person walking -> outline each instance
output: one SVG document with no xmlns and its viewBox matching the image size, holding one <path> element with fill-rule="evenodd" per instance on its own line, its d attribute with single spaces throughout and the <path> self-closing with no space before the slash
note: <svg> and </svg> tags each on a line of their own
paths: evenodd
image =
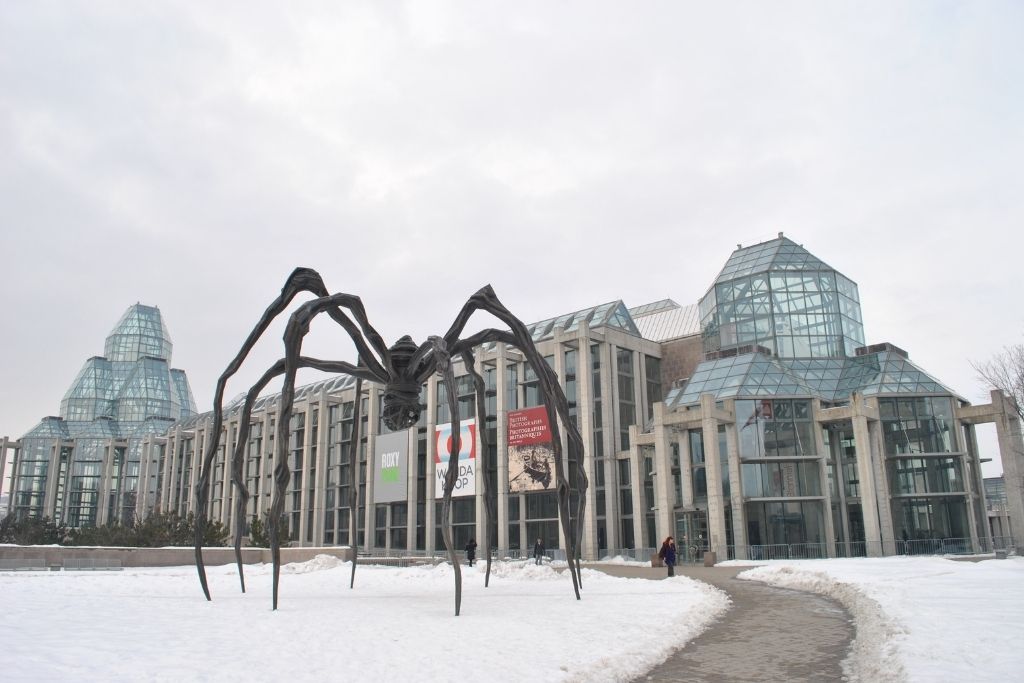
<svg viewBox="0 0 1024 683">
<path fill-rule="evenodd" d="M 544 546 L 540 538 L 538 538 L 535 544 L 533 551 L 533 555 L 535 559 L 535 564 L 538 565 L 542 564 L 543 555 L 544 557 L 546 551 Z"/>
<path fill-rule="evenodd" d="M 667 568 L 667 577 L 674 577 L 674 568 L 677 558 L 676 546 L 673 537 L 669 536 L 664 541 L 658 555 L 664 562 Z"/>
<path fill-rule="evenodd" d="M 470 538 L 465 547 L 466 556 L 468 561 L 468 564 L 471 568 L 475 559 L 475 551 L 477 547 L 477 544 L 473 538 Z"/>
</svg>

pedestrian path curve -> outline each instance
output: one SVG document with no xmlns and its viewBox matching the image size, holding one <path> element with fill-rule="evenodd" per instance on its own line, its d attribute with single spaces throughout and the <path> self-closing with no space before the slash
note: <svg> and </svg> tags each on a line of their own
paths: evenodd
<svg viewBox="0 0 1024 683">
<path fill-rule="evenodd" d="M 846 680 L 841 663 L 849 653 L 854 634 L 852 618 L 844 608 L 830 599 L 811 593 L 773 587 L 759 582 L 740 580 L 735 577 L 745 568 L 680 566 L 677 573 L 714 585 L 729 595 L 733 605 L 703 633 L 670 656 L 668 660 L 640 677 L 636 681 L 707 683 L 721 683 L 737 681 L 784 682 L 808 681 L 821 682 Z M 658 579 L 664 577 L 665 570 L 643 567 L 604 565 L 595 568 L 617 576 Z"/>
</svg>

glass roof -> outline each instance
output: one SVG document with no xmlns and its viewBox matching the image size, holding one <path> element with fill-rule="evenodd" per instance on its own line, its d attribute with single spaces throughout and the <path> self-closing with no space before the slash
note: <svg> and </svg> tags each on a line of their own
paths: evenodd
<svg viewBox="0 0 1024 683">
<path fill-rule="evenodd" d="M 721 283 L 740 277 L 770 270 L 834 270 L 801 246 L 789 239 L 781 236 L 779 238 L 744 248 L 740 248 L 733 252 L 715 281 Z"/>
<path fill-rule="evenodd" d="M 620 300 L 596 306 L 535 323 L 531 325 L 527 325 L 527 329 L 535 342 L 553 338 L 556 331 L 571 331 L 576 329 L 585 320 L 591 329 L 605 326 L 616 327 L 636 336 L 640 336 L 639 331 L 623 302 Z"/>
<path fill-rule="evenodd" d="M 171 342 L 159 310 L 155 307 L 135 304 L 125 312 L 105 340 L 106 357 L 96 356 L 88 359 L 61 400 L 60 418 L 54 418 L 64 433 L 61 438 L 130 436 L 149 419 L 174 420 L 195 415 L 195 402 L 184 370 L 170 368 Z M 53 427 L 45 421 L 25 436 L 34 436 Z"/>
<path fill-rule="evenodd" d="M 701 362 L 686 385 L 672 390 L 666 399 L 666 404 L 670 409 L 699 403 L 701 393 L 712 393 L 716 398 L 794 396 L 816 397 L 829 402 L 846 401 L 852 392 L 858 391 L 867 396 L 875 395 L 936 393 L 957 396 L 954 392 L 898 353 L 884 351 L 852 358 L 790 360 L 770 357 L 759 352 Z"/>
<path fill-rule="evenodd" d="M 170 337 L 158 308 L 136 303 L 126 311 L 106 339 L 104 356 L 111 361 L 135 362 L 144 356 L 159 358 L 170 362 L 172 349 Z"/>
</svg>

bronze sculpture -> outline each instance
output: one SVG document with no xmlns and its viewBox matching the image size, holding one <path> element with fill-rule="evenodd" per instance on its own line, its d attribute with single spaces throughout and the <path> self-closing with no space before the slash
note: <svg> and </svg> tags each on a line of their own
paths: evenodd
<svg viewBox="0 0 1024 683">
<path fill-rule="evenodd" d="M 436 372 L 442 376 L 447 387 L 452 433 L 449 466 L 443 489 L 441 528 L 445 547 L 455 575 L 455 615 L 461 608 L 461 568 L 451 539 L 450 506 L 458 468 L 460 423 L 451 358 L 461 357 L 474 382 L 477 415 L 485 415 L 484 382 L 474 367 L 473 348 L 486 343 L 503 343 L 520 350 L 538 377 L 552 436 L 559 518 L 567 544 L 567 560 L 577 600 L 581 583 L 577 526 L 583 518 L 588 481 L 583 467 L 583 440 L 570 415 L 567 401 L 555 375 L 536 348 L 524 324 L 503 306 L 488 284 L 469 299 L 444 337 L 433 336 L 419 346 L 406 335 L 389 348 L 370 324 L 360 299 L 345 293 L 330 295 L 317 271 L 298 267 L 288 278 L 278 298 L 271 303 L 217 383 L 214 400 L 213 422 L 196 488 L 195 561 L 205 598 L 211 600 L 201 549 L 207 514 L 210 477 L 223 423 L 223 397 L 227 381 L 234 375 L 265 330 L 301 291 L 317 296 L 292 312 L 284 334 L 285 357 L 276 362 L 246 394 L 231 465 L 232 481 L 236 487 L 234 545 L 242 592 L 245 588 L 240 551 L 248 497 L 243 470 L 252 404 L 271 379 L 284 375 L 277 421 L 275 483 L 268 524 L 273 564 L 273 609 L 277 608 L 280 567 L 280 519 L 291 474 L 287 464 L 287 432 L 294 401 L 296 372 L 301 366 L 355 377 L 357 396 L 353 446 L 359 443 L 359 393 L 363 380 L 384 385 L 383 420 L 390 430 L 403 430 L 415 425 L 420 416 L 420 386 Z M 302 342 L 313 319 L 324 312 L 342 327 L 355 343 L 359 362 L 327 361 L 300 355 Z M 510 330 L 486 329 L 462 340 L 461 333 L 475 311 L 486 311 L 508 326 Z M 578 497 L 575 520 L 570 514 L 570 482 L 565 476 L 558 420 L 567 431 L 568 461 Z M 352 586 L 357 556 L 355 531 L 358 489 L 354 485 L 350 504 L 350 540 L 353 546 Z M 487 530 L 494 518 L 495 499 L 486 474 L 483 479 Z M 490 466 L 486 430 L 479 430 L 486 469 Z M 487 572 L 485 581 L 489 581 L 494 538 L 488 533 Z M 356 457 L 354 481 L 359 482 L 358 461 Z"/>
</svg>

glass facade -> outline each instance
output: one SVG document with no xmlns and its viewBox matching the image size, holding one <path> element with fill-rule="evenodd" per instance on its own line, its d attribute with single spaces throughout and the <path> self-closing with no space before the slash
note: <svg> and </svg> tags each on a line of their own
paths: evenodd
<svg viewBox="0 0 1024 683">
<path fill-rule="evenodd" d="M 20 473 L 14 491 L 13 508 L 18 515 L 52 516 L 59 522 L 75 527 L 118 521 L 130 523 L 136 515 L 140 493 L 141 443 L 146 436 L 165 433 L 171 423 L 195 415 L 195 405 L 185 372 L 170 367 L 172 344 L 158 308 L 138 304 L 131 305 L 105 340 L 105 356 L 88 358 L 61 401 L 60 417 L 47 418 L 22 438 Z M 54 498 L 47 510 L 44 501 L 50 475 L 57 477 Z M 155 481 L 141 493 L 155 492 Z M 56 469 L 50 469 L 51 459 L 57 453 Z M 74 440 L 72 448 L 60 442 Z"/>
<path fill-rule="evenodd" d="M 734 252 L 712 287 L 699 304 L 705 353 L 757 344 L 781 358 L 827 358 L 854 355 L 854 349 L 865 344 L 857 286 L 789 239 L 780 238 Z"/>
</svg>

